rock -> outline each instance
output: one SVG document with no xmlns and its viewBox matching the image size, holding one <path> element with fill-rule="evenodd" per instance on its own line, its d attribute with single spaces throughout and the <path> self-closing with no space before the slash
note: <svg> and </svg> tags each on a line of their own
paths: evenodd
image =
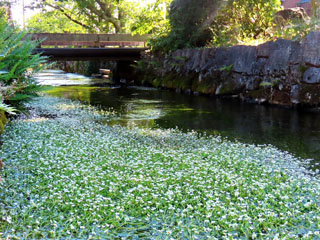
<svg viewBox="0 0 320 240">
<path fill-rule="evenodd" d="M 190 70 L 193 70 L 197 72 L 197 69 L 200 69 L 201 57 L 201 52 L 199 49 L 198 52 L 197 50 L 193 56 L 193 64 Z"/>
<path fill-rule="evenodd" d="M 279 11 L 275 14 L 274 21 L 277 26 L 279 26 L 283 27 L 287 25 L 291 22 L 294 21 L 300 21 L 305 23 L 308 21 L 309 17 L 304 8 L 298 7 L 294 8 L 292 8 L 284 9 Z"/>
<path fill-rule="evenodd" d="M 176 88 L 175 92 L 177 93 L 181 93 L 182 92 L 180 88 Z"/>
<path fill-rule="evenodd" d="M 291 102 L 294 104 L 298 104 L 300 103 L 299 98 L 300 86 L 298 85 L 294 85 L 291 87 L 290 96 Z"/>
<path fill-rule="evenodd" d="M 186 89 L 184 92 L 185 94 L 190 95 L 192 94 L 192 90 L 190 89 Z"/>
<path fill-rule="evenodd" d="M 162 59 L 163 64 L 154 71 L 155 78 L 162 77 L 164 78 L 157 83 L 158 86 L 164 86 L 168 88 L 178 89 L 177 92 L 181 91 L 190 94 L 234 95 L 240 95 L 243 99 L 250 100 L 261 103 L 266 102 L 279 105 L 291 106 L 298 104 L 313 106 L 320 106 L 320 32 L 314 32 L 309 34 L 302 42 L 297 42 L 288 40 L 280 39 L 262 44 L 258 46 L 239 46 L 202 49 L 188 49 L 178 50 Z"/>
<path fill-rule="evenodd" d="M 289 59 L 289 65 L 298 65 L 302 63 L 303 55 L 302 47 L 300 42 L 290 41 L 290 51 L 291 51 Z"/>
<path fill-rule="evenodd" d="M 318 67 L 320 68 L 320 43 L 319 45 L 320 39 L 320 32 L 310 32 L 303 41 L 302 43 L 303 59 L 304 64 L 307 65 L 311 66 Z"/>
<path fill-rule="evenodd" d="M 199 58 L 199 54 L 197 49 L 186 49 L 185 52 L 186 52 L 185 57 L 189 58 L 188 59 L 188 60 L 185 64 L 186 73 L 187 72 L 192 71 L 193 68 L 195 64 L 195 59 L 198 58 Z"/>
<path fill-rule="evenodd" d="M 246 90 L 250 90 L 249 91 L 260 89 L 259 88 L 261 82 L 261 78 L 260 78 L 256 76 L 252 77 L 249 77 L 245 82 L 245 86 Z"/>
<path fill-rule="evenodd" d="M 207 63 L 210 58 L 210 53 L 211 49 L 209 48 L 205 48 L 207 49 L 203 49 L 201 53 L 200 64 L 200 69 L 201 67 L 200 71 L 202 69 L 202 65 L 203 66 Z"/>
<path fill-rule="evenodd" d="M 318 68 L 310 67 L 312 68 L 307 69 L 304 74 L 303 77 L 303 82 L 306 83 L 311 84 L 315 84 L 320 83 L 320 69 Z"/>
<path fill-rule="evenodd" d="M 299 102 L 304 104 L 308 104 L 310 106 L 316 106 L 320 104 L 320 85 L 302 84 L 298 87 L 300 87 L 299 94 Z"/>
<path fill-rule="evenodd" d="M 291 106 L 292 102 L 291 101 L 290 95 L 290 91 L 286 89 L 279 90 L 277 89 L 272 89 L 271 93 L 271 97 L 269 99 L 269 103 L 272 104 L 283 106 Z"/>
<path fill-rule="evenodd" d="M 273 44 L 273 42 L 267 42 L 262 44 L 261 44 L 257 46 L 257 58 L 269 58 Z"/>
<path fill-rule="evenodd" d="M 256 61 L 257 58 L 256 47 L 252 46 L 243 46 L 239 45 L 241 46 L 235 46 L 230 48 L 229 51 L 229 60 L 233 66 L 232 70 L 235 72 L 240 73 L 244 73 L 250 75 L 253 73 L 253 66 Z"/>
<path fill-rule="evenodd" d="M 216 68 L 216 59 L 214 58 L 210 59 L 201 67 L 201 72 L 204 72 L 205 75 L 207 73 L 209 69 Z"/>
<path fill-rule="evenodd" d="M 264 72 L 265 75 L 275 75 L 288 74 L 289 72 L 289 67 L 293 59 L 292 56 L 297 51 L 300 46 L 296 43 L 290 40 L 278 39 L 277 41 L 269 43 L 267 46 L 269 47 L 269 57 L 265 65 Z M 298 57 L 297 55 L 296 58 Z"/>
<path fill-rule="evenodd" d="M 229 66 L 233 63 L 229 56 L 230 50 L 230 48 L 221 47 L 217 49 L 215 57 L 215 67 L 218 69 L 224 67 Z"/>
<path fill-rule="evenodd" d="M 245 86 L 245 77 L 239 74 L 235 74 L 232 78 L 226 80 L 220 83 L 217 88 L 215 94 L 218 95 L 232 95 L 241 93 Z"/>
<path fill-rule="evenodd" d="M 265 66 L 267 62 L 267 58 L 258 58 L 253 64 L 252 69 L 253 67 L 253 75 L 260 76 L 262 76 L 265 68 Z"/>
<path fill-rule="evenodd" d="M 292 65 L 289 70 L 289 74 L 290 75 L 286 76 L 285 82 L 288 84 L 293 85 L 298 84 L 302 81 L 304 72 L 308 69 L 303 66 L 299 65 Z"/>
</svg>

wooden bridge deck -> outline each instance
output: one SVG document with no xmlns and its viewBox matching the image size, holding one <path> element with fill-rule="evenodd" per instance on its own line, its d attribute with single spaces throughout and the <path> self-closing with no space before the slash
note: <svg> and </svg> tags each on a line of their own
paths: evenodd
<svg viewBox="0 0 320 240">
<path fill-rule="evenodd" d="M 146 42 L 149 36 L 150 35 L 137 35 L 133 36 L 129 34 L 62 34 L 38 33 L 36 34 L 30 34 L 32 40 L 39 40 L 39 46 L 35 51 L 35 53 L 41 53 L 49 57 L 54 60 L 91 60 L 95 59 L 118 60 L 135 60 L 140 58 L 142 52 L 148 49 L 146 46 Z"/>
<path fill-rule="evenodd" d="M 97 59 L 106 60 L 123 60 L 127 61 L 133 60 L 137 60 L 141 58 L 141 54 L 148 48 L 38 48 L 33 52 L 40 53 L 45 56 L 47 56 L 52 60 L 70 60 L 68 61 L 77 60 L 81 61 L 94 60 L 99 60 Z"/>
<path fill-rule="evenodd" d="M 34 34 L 30 34 L 32 39 L 41 41 L 41 46 L 57 46 L 55 47 L 64 46 L 99 47 L 111 46 L 126 47 L 145 47 L 147 40 L 150 35 L 141 35 L 119 34 L 73 34 L 61 33 L 63 34 L 57 33 L 38 33 Z"/>
</svg>

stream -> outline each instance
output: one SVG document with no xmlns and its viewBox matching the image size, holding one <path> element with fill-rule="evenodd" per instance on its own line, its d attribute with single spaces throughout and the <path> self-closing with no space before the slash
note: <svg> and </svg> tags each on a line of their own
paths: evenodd
<svg viewBox="0 0 320 240">
<path fill-rule="evenodd" d="M 229 139 L 246 143 L 265 144 L 270 144 L 280 149 L 291 153 L 298 157 L 313 159 L 311 167 L 320 163 L 320 113 L 310 112 L 305 112 L 273 106 L 268 106 L 246 103 L 240 101 L 236 99 L 224 99 L 205 96 L 191 96 L 154 88 L 136 87 L 121 88 L 117 87 L 96 87 L 103 79 L 93 79 L 80 75 L 67 73 L 57 70 L 47 70 L 37 75 L 36 79 L 40 84 L 54 86 L 47 93 L 52 96 L 77 100 L 106 109 L 113 109 L 117 114 L 108 124 L 114 125 L 133 126 L 144 128 L 178 128 L 183 131 L 192 130 L 212 135 L 220 135 Z"/>
</svg>

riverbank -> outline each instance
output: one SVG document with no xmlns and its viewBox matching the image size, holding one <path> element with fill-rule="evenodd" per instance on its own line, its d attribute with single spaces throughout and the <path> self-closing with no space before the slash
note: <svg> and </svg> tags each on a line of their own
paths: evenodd
<svg viewBox="0 0 320 240">
<path fill-rule="evenodd" d="M 235 46 L 227 48 L 184 49 L 176 51 L 165 56 L 161 55 L 148 56 L 138 64 L 137 68 L 140 73 L 138 82 L 158 87 L 163 87 L 190 94 L 204 94 L 218 96 L 227 96 L 236 97 L 251 102 L 278 105 L 288 107 L 298 107 L 319 109 L 320 105 L 320 63 L 319 59 L 320 51 L 319 43 L 320 39 L 320 32 L 311 32 L 300 42 L 289 40 L 279 39 L 275 41 L 271 41 L 257 46 Z"/>
<path fill-rule="evenodd" d="M 2 221 L 0 225 L 1 238 L 5 239 L 16 238 L 113 239 L 118 237 L 145 237 L 151 239 L 185 239 L 230 238 L 236 239 L 247 238 L 305 238 L 314 239 L 319 237 L 320 220 L 319 197 L 320 179 L 303 167 L 301 161 L 270 146 L 258 146 L 231 142 L 217 137 L 200 137 L 193 132 L 183 133 L 177 130 L 150 130 L 134 128 L 112 127 L 100 123 L 112 118 L 112 113 L 102 111 L 71 101 L 53 98 L 41 97 L 28 104 L 32 114 L 9 123 L 3 136 L 1 158 L 5 160 L 6 168 L 1 173 L 4 179 L 0 186 L 0 205 Z"/>
</svg>

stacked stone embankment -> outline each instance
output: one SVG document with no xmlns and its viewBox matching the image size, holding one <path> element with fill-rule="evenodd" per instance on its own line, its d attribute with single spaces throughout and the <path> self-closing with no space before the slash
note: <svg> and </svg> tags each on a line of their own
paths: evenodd
<svg viewBox="0 0 320 240">
<path fill-rule="evenodd" d="M 304 105 L 311 106 L 320 106 L 320 32 L 311 32 L 300 42 L 288 40 L 280 39 L 262 44 L 257 46 L 243 46 L 239 45 L 227 48 L 188 49 L 178 50 L 169 55 L 160 57 L 152 57 L 145 59 L 146 71 L 142 79 L 146 83 L 162 87 L 171 88 L 189 93 L 201 93 L 219 96 L 224 95 L 236 96 L 245 100 L 261 103 L 267 103 L 288 106 Z"/>
</svg>

